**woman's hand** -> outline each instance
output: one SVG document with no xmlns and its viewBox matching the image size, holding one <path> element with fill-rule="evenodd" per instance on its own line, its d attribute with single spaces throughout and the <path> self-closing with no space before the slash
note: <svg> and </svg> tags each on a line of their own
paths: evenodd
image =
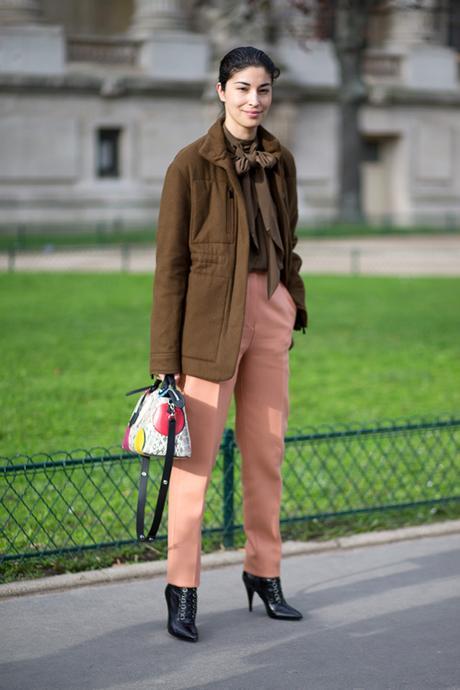
<svg viewBox="0 0 460 690">
<path fill-rule="evenodd" d="M 177 387 L 182 390 L 184 386 L 185 382 L 185 374 L 180 373 L 177 373 L 173 374 L 168 374 L 170 375 L 174 375 L 175 382 L 176 386 Z M 158 374 L 157 376 L 160 380 L 164 381 L 165 374 Z"/>
</svg>

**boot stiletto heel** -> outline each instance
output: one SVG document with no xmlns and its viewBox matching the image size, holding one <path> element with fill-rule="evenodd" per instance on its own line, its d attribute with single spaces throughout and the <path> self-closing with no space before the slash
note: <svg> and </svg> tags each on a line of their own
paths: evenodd
<svg viewBox="0 0 460 690">
<path fill-rule="evenodd" d="M 264 603 L 266 610 L 268 616 L 274 619 L 283 620 L 299 620 L 303 618 L 302 614 L 299 611 L 287 604 L 282 593 L 280 578 L 265 578 L 253 575 L 243 570 L 242 578 L 247 592 L 249 603 L 249 610 L 252 611 L 252 602 L 254 591 L 258 594 Z"/>
<path fill-rule="evenodd" d="M 246 590 L 248 599 L 249 611 L 252 612 L 253 606 L 253 602 L 254 590 L 249 582 L 244 578 L 244 573 L 243 575 L 243 580 Z"/>
</svg>

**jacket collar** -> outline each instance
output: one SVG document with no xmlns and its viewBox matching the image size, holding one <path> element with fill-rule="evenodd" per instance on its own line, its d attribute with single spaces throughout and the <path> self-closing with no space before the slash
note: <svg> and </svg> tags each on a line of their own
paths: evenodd
<svg viewBox="0 0 460 690">
<path fill-rule="evenodd" d="M 222 126 L 225 116 L 221 114 L 211 126 L 204 138 L 204 140 L 199 148 L 199 154 L 211 162 L 223 167 L 227 167 L 224 160 L 229 158 L 225 137 Z M 278 160 L 281 154 L 281 146 L 279 140 L 267 130 L 259 124 L 258 131 L 259 141 L 262 149 L 274 155 Z"/>
</svg>

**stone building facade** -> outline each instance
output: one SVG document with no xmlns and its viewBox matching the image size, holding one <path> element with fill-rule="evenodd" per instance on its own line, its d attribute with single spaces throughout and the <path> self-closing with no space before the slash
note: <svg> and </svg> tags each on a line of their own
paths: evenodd
<svg viewBox="0 0 460 690">
<path fill-rule="evenodd" d="M 251 18 L 243 3 L 216 2 L 205 5 L 186 0 L 0 0 L 0 224 L 47 222 L 74 223 L 117 222 L 133 226 L 155 222 L 165 169 L 179 148 L 204 133 L 220 110 L 214 91 L 216 56 L 237 45 L 254 44 L 268 50 L 283 72 L 275 87 L 275 101 L 266 126 L 293 150 L 297 163 L 301 222 L 310 223 L 335 217 L 337 190 L 337 99 L 338 71 L 331 40 L 311 36 L 311 16 L 302 16 L 285 0 L 273 0 L 265 22 Z M 366 156 L 363 165 L 364 208 L 372 221 L 458 223 L 460 218 L 460 3 L 437 0 L 385 0 L 371 23 L 364 73 L 370 94 L 360 116 Z"/>
</svg>

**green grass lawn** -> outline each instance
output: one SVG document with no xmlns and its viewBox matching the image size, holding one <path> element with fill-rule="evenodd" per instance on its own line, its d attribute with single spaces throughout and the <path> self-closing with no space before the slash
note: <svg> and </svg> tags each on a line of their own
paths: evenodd
<svg viewBox="0 0 460 690">
<path fill-rule="evenodd" d="M 2 346 L 0 388 L 3 423 L 0 429 L 0 456 L 118 445 L 135 399 L 123 396 L 127 390 L 148 383 L 149 316 L 152 276 L 117 274 L 14 274 L 0 276 L 0 304 Z M 403 417 L 449 415 L 458 417 L 460 410 L 460 328 L 458 314 L 459 279 L 431 278 L 327 277 L 306 277 L 310 324 L 306 334 L 295 333 L 295 346 L 291 351 L 291 414 L 289 432 L 325 424 L 370 423 L 375 420 Z M 66 529 L 82 543 L 92 543 L 87 537 L 104 540 L 101 525 L 114 518 L 112 537 L 127 539 L 134 529 L 135 487 L 138 469 L 136 461 L 127 474 L 115 466 L 110 480 L 105 472 L 96 473 L 88 484 L 84 468 L 73 473 L 71 484 L 63 473 L 54 476 L 51 488 L 46 473 L 36 476 L 33 487 L 21 476 L 6 500 L 19 524 L 25 525 L 35 548 L 47 548 L 39 527 L 47 528 L 65 518 Z M 348 516 L 283 526 L 284 538 L 327 538 L 339 534 L 459 516 L 457 505 L 443 507 L 425 506 L 377 514 Z M 350 481 L 361 485 L 365 500 L 371 486 L 383 495 L 376 501 L 385 503 L 386 489 L 397 492 L 416 480 L 416 488 L 423 492 L 425 458 L 407 458 L 400 454 L 394 476 L 388 480 L 386 465 L 365 471 L 348 457 L 340 465 L 342 473 L 334 471 L 335 509 L 342 510 L 353 497 Z M 151 546 L 133 546 L 67 556 L 57 556 L 1 564 L 0 575 L 8 579 L 109 565 L 120 560 L 143 560 L 165 555 L 164 541 Z M 291 499 L 312 515 L 325 500 L 321 486 L 330 489 L 330 473 L 336 459 L 326 443 L 322 455 L 305 463 L 293 450 L 287 451 L 298 470 L 313 472 L 314 481 L 305 475 L 304 487 L 291 475 L 286 476 L 286 510 Z M 453 475 L 441 474 L 448 486 L 440 488 L 440 495 L 455 494 Z M 220 547 L 221 534 L 205 538 L 203 548 L 208 551 Z M 207 512 L 222 511 L 219 495 L 211 493 Z M 27 494 L 36 514 L 35 522 L 18 498 Z M 49 495 L 55 515 L 50 514 L 45 504 L 37 503 L 37 497 Z M 77 487 L 90 498 L 91 512 L 80 502 Z M 241 520 L 241 504 L 237 488 L 235 520 Z M 360 463 L 367 463 L 372 456 L 362 450 Z M 212 482 L 219 488 L 221 480 L 218 467 Z M 242 545 L 244 536 L 236 532 L 236 545 Z M 64 503 L 56 502 L 55 491 L 61 492 Z M 25 535 L 20 548 L 29 549 Z M 233 425 L 233 405 L 227 423 Z M 150 501 L 156 496 L 152 485 Z M 446 456 L 451 463 L 453 449 Z"/>
<path fill-rule="evenodd" d="M 125 391 L 148 383 L 149 316 L 152 276 L 139 275 L 14 274 L 0 276 L 1 331 L 2 343 L 0 395 L 3 421 L 0 433 L 0 455 L 8 455 L 118 444 L 135 400 L 124 396 Z M 460 413 L 460 330 L 458 301 L 460 279 L 424 278 L 338 277 L 316 276 L 306 278 L 310 323 L 306 334 L 295 333 L 295 346 L 291 351 L 291 405 L 290 430 L 323 424 L 362 422 L 404 416 L 450 414 Z M 227 423 L 234 422 L 232 406 Z"/>
</svg>

